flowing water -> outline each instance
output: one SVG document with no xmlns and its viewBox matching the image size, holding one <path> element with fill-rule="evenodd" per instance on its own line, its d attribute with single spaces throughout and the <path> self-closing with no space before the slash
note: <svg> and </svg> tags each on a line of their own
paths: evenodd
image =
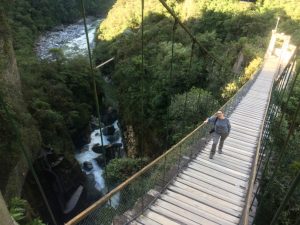
<svg viewBox="0 0 300 225">
<path fill-rule="evenodd" d="M 66 58 L 71 58 L 78 55 L 87 55 L 87 45 L 85 31 L 84 27 L 83 20 L 79 20 L 79 21 L 73 24 L 66 26 L 62 25 L 57 27 L 50 31 L 46 32 L 40 36 L 36 44 L 36 52 L 40 59 L 51 59 L 51 53 L 49 53 L 49 50 L 56 48 L 62 49 L 64 54 Z M 89 41 L 92 49 L 95 44 L 94 39 L 97 29 L 102 19 L 92 17 L 88 17 L 86 21 L 87 21 L 87 27 L 88 31 Z"/>
<path fill-rule="evenodd" d="M 40 36 L 36 44 L 36 52 L 39 58 L 45 60 L 51 60 L 51 53 L 48 51 L 54 48 L 62 50 L 66 58 L 71 58 L 80 55 L 87 55 L 87 47 L 86 36 L 84 28 L 83 20 L 79 20 L 78 22 L 67 26 L 62 25 L 55 28 L 51 31 L 49 31 Z M 99 163 L 98 165 L 97 158 L 102 158 L 101 154 L 95 153 L 91 148 L 96 144 L 102 145 L 100 135 L 100 129 L 95 129 L 90 136 L 90 143 L 85 146 L 82 150 L 75 153 L 75 157 L 81 166 L 85 162 L 91 163 L 91 170 L 82 169 L 87 176 L 93 175 L 93 179 L 92 183 L 95 187 L 96 190 L 103 194 L 107 193 L 107 189 L 103 175 L 103 169 Z M 102 20 L 102 19 L 90 17 L 87 20 L 87 26 L 90 46 L 93 50 L 95 44 L 94 38 L 98 27 Z M 116 194 L 112 200 L 112 206 L 117 206 L 119 201 L 119 194 Z M 110 144 L 105 135 L 103 135 L 103 146 Z M 113 124 L 116 130 L 120 130 L 117 121 Z M 122 143 L 121 137 L 113 143 Z"/>
</svg>

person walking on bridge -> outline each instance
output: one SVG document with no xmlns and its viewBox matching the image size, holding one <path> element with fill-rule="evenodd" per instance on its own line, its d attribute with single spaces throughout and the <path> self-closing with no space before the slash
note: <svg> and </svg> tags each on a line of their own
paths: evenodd
<svg viewBox="0 0 300 225">
<path fill-rule="evenodd" d="M 218 153 L 221 154 L 222 154 L 222 150 L 223 146 L 225 140 L 229 134 L 231 129 L 231 127 L 229 119 L 225 117 L 223 112 L 222 111 L 218 111 L 215 115 L 209 118 L 208 118 L 203 122 L 208 123 L 215 125 L 212 131 L 213 137 L 213 142 L 209 158 L 212 159 L 216 151 L 216 147 L 220 139 L 220 142 L 218 148 Z"/>
</svg>

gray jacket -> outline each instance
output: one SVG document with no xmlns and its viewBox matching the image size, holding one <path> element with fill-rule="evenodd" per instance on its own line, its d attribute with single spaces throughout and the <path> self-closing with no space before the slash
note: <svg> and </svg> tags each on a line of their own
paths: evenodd
<svg viewBox="0 0 300 225">
<path fill-rule="evenodd" d="M 229 119 L 225 117 L 224 119 L 218 119 L 216 123 L 214 128 L 216 133 L 221 134 L 226 134 L 230 133 L 231 127 Z M 217 117 L 213 116 L 208 119 L 208 121 L 210 124 L 214 124 Z"/>
</svg>

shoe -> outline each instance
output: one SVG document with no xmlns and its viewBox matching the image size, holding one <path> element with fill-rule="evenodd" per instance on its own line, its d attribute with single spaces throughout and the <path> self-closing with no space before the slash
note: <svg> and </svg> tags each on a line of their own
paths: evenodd
<svg viewBox="0 0 300 225">
<path fill-rule="evenodd" d="M 220 154 L 224 153 L 222 151 L 222 149 L 218 149 L 218 153 Z"/>
<path fill-rule="evenodd" d="M 214 154 L 210 153 L 209 158 L 212 159 L 213 159 Z"/>
</svg>

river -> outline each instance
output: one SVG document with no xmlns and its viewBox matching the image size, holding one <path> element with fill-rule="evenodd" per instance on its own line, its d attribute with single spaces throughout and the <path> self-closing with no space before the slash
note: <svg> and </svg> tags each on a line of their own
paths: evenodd
<svg viewBox="0 0 300 225">
<path fill-rule="evenodd" d="M 36 44 L 35 49 L 37 54 L 39 58 L 44 59 L 51 59 L 51 55 L 48 50 L 55 48 L 59 48 L 62 49 L 64 54 L 66 58 L 71 58 L 78 55 L 87 55 L 87 45 L 85 32 L 83 23 L 83 19 L 76 22 L 76 23 L 68 25 L 64 25 L 58 26 L 40 36 Z M 94 39 L 96 31 L 100 23 L 103 19 L 96 18 L 92 17 L 88 17 L 86 21 L 87 21 L 87 26 L 89 37 L 89 42 L 92 48 L 94 47 L 95 43 Z"/>
<path fill-rule="evenodd" d="M 86 37 L 83 22 L 83 20 L 80 20 L 75 23 L 67 26 L 62 25 L 54 28 L 53 30 L 46 32 L 38 38 L 35 48 L 37 56 L 41 59 L 46 60 L 51 60 L 51 55 L 48 51 L 54 48 L 61 48 L 66 58 L 71 58 L 80 55 L 87 55 L 87 48 Z M 94 186 L 93 192 L 98 192 L 93 195 L 94 197 L 93 201 L 99 200 L 96 198 L 107 193 L 107 189 L 103 175 L 103 165 L 99 164 L 101 160 L 102 154 L 95 153 L 92 149 L 95 144 L 101 145 L 100 131 L 97 129 L 90 134 L 90 143 L 86 144 L 82 149 L 76 151 L 74 156 L 81 166 L 82 170 L 86 175 L 90 185 Z M 89 42 L 92 49 L 94 48 L 95 44 L 94 38 L 98 27 L 102 20 L 98 18 L 88 17 L 87 20 L 87 25 L 89 37 Z M 118 143 L 123 147 L 121 136 L 112 143 L 108 141 L 107 137 L 103 134 L 103 145 L 105 146 L 109 144 Z M 117 207 L 119 200 L 119 194 L 116 194 L 112 200 L 112 205 Z M 116 120 L 113 125 L 116 131 L 120 133 L 120 129 Z M 84 169 L 83 164 L 88 161 L 90 169 Z M 88 189 L 85 191 L 89 192 L 92 191 Z"/>
</svg>

